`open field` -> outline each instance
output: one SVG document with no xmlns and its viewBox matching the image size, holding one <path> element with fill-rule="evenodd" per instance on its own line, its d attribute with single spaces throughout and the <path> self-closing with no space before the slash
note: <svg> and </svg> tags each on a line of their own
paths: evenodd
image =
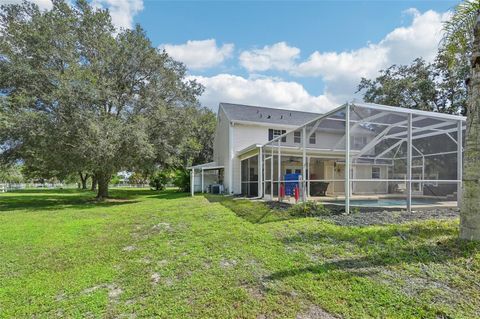
<svg viewBox="0 0 480 319">
<path fill-rule="evenodd" d="M 0 194 L 0 317 L 30 318 L 75 317 L 98 317 L 229 318 L 353 318 L 377 317 L 400 318 L 480 318 L 480 244 L 457 241 L 458 220 L 426 220 L 401 224 L 364 226 L 341 226 L 327 220 L 291 214 L 287 211 L 273 210 L 259 202 L 225 200 L 220 197 L 193 197 L 172 191 L 159 193 L 133 189 L 112 191 L 113 199 L 103 203 L 92 201 L 93 193 L 74 190 L 35 190 Z"/>
</svg>

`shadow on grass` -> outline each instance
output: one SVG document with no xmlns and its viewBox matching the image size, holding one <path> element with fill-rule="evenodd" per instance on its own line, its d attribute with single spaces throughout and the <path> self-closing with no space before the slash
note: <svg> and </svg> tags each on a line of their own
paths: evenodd
<svg viewBox="0 0 480 319">
<path fill-rule="evenodd" d="M 27 190 L 29 189 L 10 192 L 5 196 L 0 196 L 0 211 L 4 211 L 27 210 L 31 211 L 44 210 L 57 210 L 61 208 L 70 208 L 83 209 L 103 207 L 109 207 L 134 203 L 138 202 L 136 198 L 143 195 L 148 194 L 149 191 L 143 190 L 124 190 L 114 189 L 110 191 L 110 198 L 104 201 L 97 201 L 95 198 L 95 193 L 90 191 L 71 189 L 37 189 Z"/>
<path fill-rule="evenodd" d="M 300 268 L 283 270 L 272 274 L 268 278 L 272 280 L 276 280 L 308 273 L 319 274 L 334 270 L 354 271 L 351 275 L 359 275 L 362 270 L 367 270 L 382 266 L 417 263 L 427 264 L 432 263 L 441 263 L 458 258 L 469 258 L 480 253 L 480 242 L 470 242 L 458 239 L 456 231 L 452 228 L 442 228 L 435 224 L 413 224 L 400 227 L 373 227 L 367 230 L 357 231 L 355 227 L 336 227 L 317 233 L 304 233 L 291 237 L 286 238 L 282 241 L 286 244 L 298 242 L 305 244 L 315 245 L 326 239 L 341 246 L 344 241 L 355 245 L 365 252 L 364 256 L 334 260 L 319 264 Z M 430 239 L 441 236 L 439 240 L 434 241 Z M 392 240 L 392 237 L 398 237 L 399 240 Z M 450 236 L 445 239 L 445 235 Z"/>
<path fill-rule="evenodd" d="M 25 210 L 33 211 L 42 210 L 57 210 L 63 208 L 69 208 L 82 209 L 117 206 L 139 202 L 134 200 L 114 201 L 108 201 L 98 202 L 93 199 L 86 199 L 70 198 L 51 196 L 39 197 L 31 198 L 27 197 L 2 199 L 0 205 L 0 212 L 6 211 Z"/>
<path fill-rule="evenodd" d="M 175 189 L 166 189 L 168 190 L 158 191 L 151 191 L 152 194 L 147 198 L 167 199 L 166 200 L 185 198 L 191 196 L 190 193 L 185 192 L 181 192 Z"/>
<path fill-rule="evenodd" d="M 210 203 L 219 203 L 234 212 L 237 216 L 254 224 L 262 224 L 272 222 L 282 221 L 308 217 L 301 215 L 295 215 L 285 208 L 270 208 L 265 202 L 259 201 L 255 201 L 248 199 L 238 199 L 228 196 L 205 194 L 204 196 Z"/>
<path fill-rule="evenodd" d="M 65 194 L 90 194 L 88 193 L 95 194 L 89 190 L 85 190 L 74 188 L 58 188 L 54 189 L 50 188 L 26 188 L 28 189 L 23 189 L 9 190 L 8 193 L 11 194 Z"/>
</svg>

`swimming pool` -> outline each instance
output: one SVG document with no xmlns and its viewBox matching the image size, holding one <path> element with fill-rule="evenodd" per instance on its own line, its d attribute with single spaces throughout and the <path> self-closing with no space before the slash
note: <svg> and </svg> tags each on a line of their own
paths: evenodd
<svg viewBox="0 0 480 319">
<path fill-rule="evenodd" d="M 350 206 L 371 207 L 381 207 L 402 206 L 406 206 L 406 199 L 398 198 L 383 198 L 379 199 L 356 199 L 350 200 Z M 429 198 L 412 198 L 412 205 L 431 205 L 433 206 L 441 204 L 440 200 Z M 343 200 L 336 200 L 332 201 L 326 201 L 325 204 L 330 203 L 342 205 L 346 202 Z"/>
</svg>

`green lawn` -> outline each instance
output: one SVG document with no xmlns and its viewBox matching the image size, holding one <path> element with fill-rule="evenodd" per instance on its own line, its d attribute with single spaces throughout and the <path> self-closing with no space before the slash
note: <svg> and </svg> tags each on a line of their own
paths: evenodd
<svg viewBox="0 0 480 319">
<path fill-rule="evenodd" d="M 385 317 L 390 318 L 480 318 L 480 244 L 457 241 L 458 221 L 427 221 L 398 225 L 358 227 L 339 226 L 314 217 L 292 216 L 285 212 L 272 211 L 260 203 L 226 200 L 215 197 L 190 196 L 170 191 L 160 193 L 144 190 L 113 190 L 112 195 L 117 199 L 104 203 L 95 203 L 92 193 L 69 190 L 59 191 L 40 190 L 0 194 L 0 317 L 30 318 L 87 317 L 239 318 L 331 318 L 328 314 L 345 318 Z"/>
</svg>

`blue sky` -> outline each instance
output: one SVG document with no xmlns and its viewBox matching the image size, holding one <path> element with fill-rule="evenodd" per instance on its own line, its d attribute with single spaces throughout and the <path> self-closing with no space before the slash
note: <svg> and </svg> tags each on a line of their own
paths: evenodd
<svg viewBox="0 0 480 319">
<path fill-rule="evenodd" d="M 355 97 L 356 87 L 362 76 L 373 77 L 382 69 L 394 64 L 408 63 L 418 56 L 432 61 L 436 53 L 441 36 L 442 21 L 448 18 L 448 13 L 458 1 L 290 1 L 167 1 L 145 0 L 92 0 L 93 5 L 110 9 L 114 23 L 118 26 L 128 28 L 137 23 L 143 27 L 155 46 L 165 49 L 170 55 L 186 64 L 189 71 L 189 77 L 202 83 L 207 88 L 200 99 L 203 105 L 216 109 L 219 101 L 224 101 L 322 112 Z M 34 0 L 41 6 L 48 8 L 50 0 Z M 11 2 L 20 0 L 2 0 Z"/>
</svg>

